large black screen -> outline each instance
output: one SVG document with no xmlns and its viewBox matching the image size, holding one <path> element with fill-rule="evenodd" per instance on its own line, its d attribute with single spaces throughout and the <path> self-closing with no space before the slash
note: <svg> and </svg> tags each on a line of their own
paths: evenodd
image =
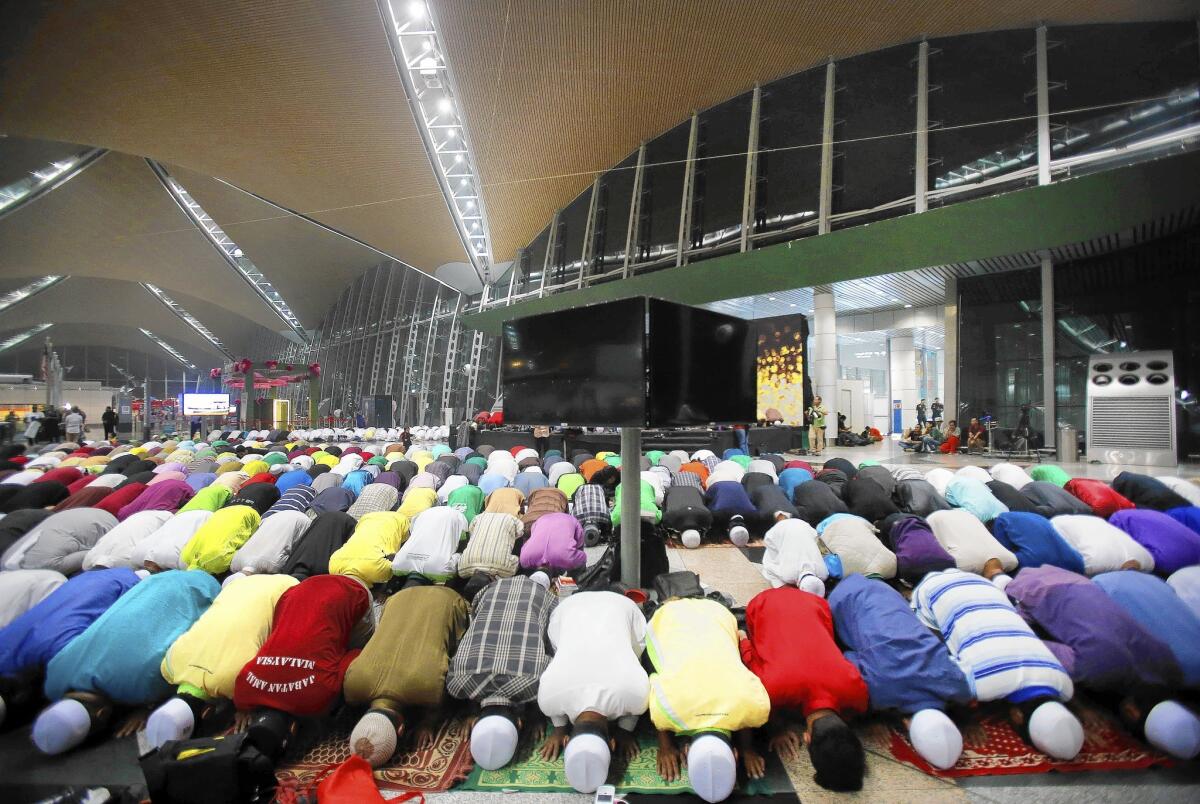
<svg viewBox="0 0 1200 804">
<path fill-rule="evenodd" d="M 567 424 L 591 426 L 643 426 L 645 422 L 646 387 L 645 372 L 645 298 L 635 298 L 514 320 L 504 323 L 502 374 L 505 422 L 516 424 Z"/>
<path fill-rule="evenodd" d="M 748 423 L 756 419 L 756 346 L 749 321 L 697 308 L 650 299 L 650 352 L 649 359 L 650 391 L 648 417 L 650 425 L 660 427 L 703 425 L 709 423 Z"/>
</svg>

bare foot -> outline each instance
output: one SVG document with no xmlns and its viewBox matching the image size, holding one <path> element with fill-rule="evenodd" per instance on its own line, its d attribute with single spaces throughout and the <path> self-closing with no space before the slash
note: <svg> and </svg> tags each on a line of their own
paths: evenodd
<svg viewBox="0 0 1200 804">
<path fill-rule="evenodd" d="M 144 708 L 138 708 L 130 712 L 127 717 L 117 728 L 114 733 L 115 737 L 120 738 L 132 735 L 145 727 L 150 712 Z"/>
</svg>

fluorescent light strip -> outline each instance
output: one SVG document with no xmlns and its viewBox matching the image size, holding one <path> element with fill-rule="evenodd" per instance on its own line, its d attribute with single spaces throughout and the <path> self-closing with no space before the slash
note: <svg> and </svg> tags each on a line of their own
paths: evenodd
<svg viewBox="0 0 1200 804">
<path fill-rule="evenodd" d="M 6 351 L 24 342 L 30 338 L 50 328 L 54 324 L 50 323 L 40 323 L 26 330 L 16 334 L 0 342 L 0 352 Z"/>
<path fill-rule="evenodd" d="M 492 251 L 488 223 L 481 196 L 482 184 L 476 168 L 470 141 L 456 97 L 453 78 L 431 9 L 426 2 L 398 0 L 377 0 L 398 70 L 429 157 L 434 166 L 448 207 L 451 212 L 466 252 L 482 283 L 490 284 Z"/>
<path fill-rule="evenodd" d="M 240 248 L 199 205 L 179 182 L 167 172 L 163 166 L 153 160 L 147 159 L 148 164 L 182 210 L 239 275 L 250 284 L 257 294 L 304 344 L 309 343 L 308 335 L 291 309 L 281 295 Z"/>
<path fill-rule="evenodd" d="M 214 346 L 227 360 L 234 361 L 233 357 L 216 335 L 201 322 L 159 288 L 152 284 L 143 282 L 139 284 L 158 299 L 182 320 Z"/>
<path fill-rule="evenodd" d="M 55 189 L 73 178 L 104 155 L 108 150 L 101 148 L 86 148 L 74 154 L 46 165 L 11 183 L 0 188 L 0 217 L 4 217 L 24 205 Z"/>
<path fill-rule="evenodd" d="M 62 281 L 68 277 L 53 275 L 49 275 L 16 289 L 0 295 L 0 312 L 3 312 L 15 305 L 30 298 Z"/>
<path fill-rule="evenodd" d="M 178 351 L 147 329 L 139 328 L 139 331 L 148 338 L 153 341 L 162 349 L 186 367 L 195 370 L 196 366 L 190 362 Z"/>
</svg>

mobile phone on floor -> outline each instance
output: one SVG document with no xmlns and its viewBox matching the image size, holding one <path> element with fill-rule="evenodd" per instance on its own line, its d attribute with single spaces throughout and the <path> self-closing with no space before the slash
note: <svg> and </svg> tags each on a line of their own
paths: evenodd
<svg viewBox="0 0 1200 804">
<path fill-rule="evenodd" d="M 602 785 L 596 789 L 594 804 L 613 804 L 615 797 L 615 787 L 611 785 Z"/>
</svg>

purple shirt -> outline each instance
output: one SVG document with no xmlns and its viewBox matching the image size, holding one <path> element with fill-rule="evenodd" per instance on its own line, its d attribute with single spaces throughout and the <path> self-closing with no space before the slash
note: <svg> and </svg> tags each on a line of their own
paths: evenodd
<svg viewBox="0 0 1200 804">
<path fill-rule="evenodd" d="M 540 516 L 531 528 L 531 535 L 520 550 L 520 563 L 523 568 L 536 569 L 543 567 L 564 571 L 585 566 L 586 556 L 583 550 L 584 538 L 582 526 L 573 515 L 565 513 L 548 513 Z"/>
<path fill-rule="evenodd" d="M 897 561 L 897 573 L 900 577 L 915 582 L 919 581 L 926 573 L 956 567 L 955 561 L 936 539 L 926 520 L 915 516 L 909 516 L 898 520 L 891 527 L 890 536 Z"/>
<path fill-rule="evenodd" d="M 1200 535 L 1172 517 L 1162 512 L 1146 509 L 1128 509 L 1115 512 L 1110 518 L 1109 522 L 1124 531 L 1150 552 L 1155 561 L 1155 572 L 1164 575 L 1168 575 L 1184 567 L 1200 564 Z"/>
<path fill-rule="evenodd" d="M 134 500 L 117 511 L 117 518 L 123 521 L 136 512 L 152 510 L 174 512 L 190 500 L 194 493 L 192 488 L 185 480 L 169 479 L 149 486 Z"/>
<path fill-rule="evenodd" d="M 1146 630 L 1095 583 L 1084 576 L 1050 565 L 1022 569 L 1004 591 L 1014 600 L 1020 614 L 1050 636 L 1046 643 L 1063 664 L 1074 682 L 1102 690 L 1123 690 L 1137 684 L 1177 686 L 1182 672 L 1169 646 Z"/>
</svg>

